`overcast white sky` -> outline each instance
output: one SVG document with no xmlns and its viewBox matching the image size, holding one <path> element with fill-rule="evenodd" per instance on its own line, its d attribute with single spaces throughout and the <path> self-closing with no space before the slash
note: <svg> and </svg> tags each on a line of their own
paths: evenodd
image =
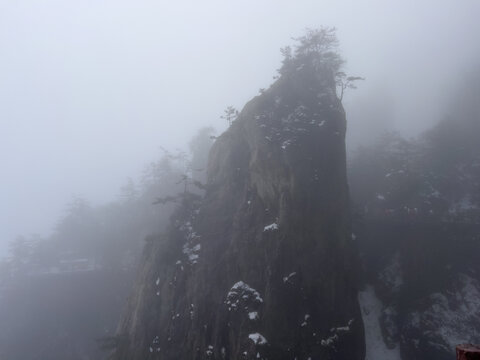
<svg viewBox="0 0 480 360">
<path fill-rule="evenodd" d="M 351 131 L 361 131 L 363 120 L 381 104 L 389 118 L 387 122 L 406 134 L 413 134 L 426 128 L 442 115 L 449 92 L 457 88 L 464 71 L 479 65 L 480 43 L 480 0 L 329 1 L 314 0 L 188 0 L 165 1 L 125 0 L 0 0 L 0 250 L 18 234 L 48 234 L 65 205 L 73 195 L 80 195 L 97 204 L 112 200 L 128 176 L 136 177 L 146 163 L 160 156 L 159 146 L 170 148 L 181 146 L 202 125 L 213 125 L 221 130 L 225 126 L 219 117 L 228 104 L 239 108 L 262 88 L 268 87 L 280 63 L 279 48 L 290 43 L 290 37 L 301 35 L 304 27 L 336 26 L 349 73 L 368 78 L 356 91 L 348 94 L 345 103 Z"/>
</svg>

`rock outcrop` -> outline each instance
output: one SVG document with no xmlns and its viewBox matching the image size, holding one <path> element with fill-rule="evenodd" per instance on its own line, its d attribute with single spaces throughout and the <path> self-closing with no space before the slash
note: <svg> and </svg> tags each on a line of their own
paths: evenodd
<svg viewBox="0 0 480 360">
<path fill-rule="evenodd" d="M 363 324 L 357 298 L 356 280 L 357 264 L 351 233 L 345 158 L 345 112 L 335 93 L 335 72 L 337 65 L 329 63 L 332 54 L 320 51 L 302 56 L 298 55 L 285 61 L 281 77 L 268 89 L 247 104 L 227 131 L 217 139 L 210 153 L 206 193 L 203 199 L 186 193 L 169 229 L 163 237 L 149 239 L 134 291 L 118 330 L 115 359 L 141 360 L 150 359 L 364 359 Z"/>
</svg>

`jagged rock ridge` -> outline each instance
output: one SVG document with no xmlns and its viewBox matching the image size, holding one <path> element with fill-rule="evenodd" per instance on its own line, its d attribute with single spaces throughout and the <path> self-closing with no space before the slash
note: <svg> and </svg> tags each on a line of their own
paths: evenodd
<svg viewBox="0 0 480 360">
<path fill-rule="evenodd" d="M 335 93 L 335 71 L 339 68 L 331 51 L 306 49 L 299 46 L 295 57 L 287 57 L 278 80 L 266 91 L 249 102 L 226 132 L 217 139 L 210 154 L 207 189 L 204 199 L 186 194 L 168 232 L 160 239 L 151 239 L 145 251 L 144 263 L 126 313 L 119 326 L 115 359 L 364 359 L 363 327 L 356 291 L 356 260 L 351 237 L 345 158 L 345 112 Z"/>
</svg>

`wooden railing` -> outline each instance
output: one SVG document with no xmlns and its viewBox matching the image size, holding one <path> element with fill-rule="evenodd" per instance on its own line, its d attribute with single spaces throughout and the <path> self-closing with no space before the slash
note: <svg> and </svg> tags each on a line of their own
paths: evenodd
<svg viewBox="0 0 480 360">
<path fill-rule="evenodd" d="M 461 344 L 456 347 L 456 352 L 457 360 L 480 360 L 480 346 L 478 345 L 466 344 Z"/>
</svg>

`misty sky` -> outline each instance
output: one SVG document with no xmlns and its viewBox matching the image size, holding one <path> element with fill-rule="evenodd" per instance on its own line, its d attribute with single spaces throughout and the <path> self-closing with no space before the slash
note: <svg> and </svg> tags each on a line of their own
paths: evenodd
<svg viewBox="0 0 480 360">
<path fill-rule="evenodd" d="M 68 201 L 75 195 L 81 195 L 95 205 L 114 199 L 127 177 L 137 177 L 145 164 L 160 156 L 159 146 L 172 149 L 183 146 L 199 127 L 213 124 L 220 132 L 227 125 L 219 117 L 228 104 L 239 108 L 262 88 L 268 87 L 281 61 L 279 48 L 292 43 L 290 37 L 301 35 L 304 27 L 337 26 L 342 55 L 347 59 L 346 72 L 368 78 L 356 90 L 348 93 L 344 101 L 351 132 L 361 133 L 368 119 L 380 116 L 386 127 L 393 127 L 408 135 L 418 133 L 443 116 L 451 94 L 458 90 L 465 74 L 480 64 L 479 20 L 480 0 L 425 1 L 251 0 L 158 1 L 127 0 L 0 0 L 0 250 L 18 234 L 49 233 Z"/>
</svg>

